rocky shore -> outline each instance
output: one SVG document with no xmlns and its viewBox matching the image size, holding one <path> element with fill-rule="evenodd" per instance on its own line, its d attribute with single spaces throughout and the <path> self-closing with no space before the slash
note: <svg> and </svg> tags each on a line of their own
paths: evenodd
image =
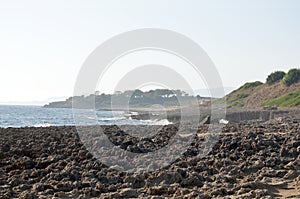
<svg viewBox="0 0 300 199">
<path fill-rule="evenodd" d="M 200 158 L 196 156 L 199 151 L 208 127 L 207 123 L 199 127 L 194 141 L 180 159 L 162 169 L 148 173 L 141 174 L 122 172 L 108 167 L 97 161 L 81 142 L 74 127 L 16 128 L 0 128 L 0 198 L 119 198 L 253 198 L 300 198 L 300 125 L 298 120 L 287 119 L 262 122 L 251 122 L 229 123 L 224 127 L 218 141 L 207 156 Z M 115 126 L 105 126 L 105 133 L 115 145 L 119 145 L 122 149 L 137 152 L 147 152 L 153 150 L 153 147 L 163 147 L 176 132 L 176 125 L 162 126 L 159 134 L 153 135 L 150 145 L 144 144 L 150 140 L 134 139 L 127 135 L 120 133 Z"/>
</svg>

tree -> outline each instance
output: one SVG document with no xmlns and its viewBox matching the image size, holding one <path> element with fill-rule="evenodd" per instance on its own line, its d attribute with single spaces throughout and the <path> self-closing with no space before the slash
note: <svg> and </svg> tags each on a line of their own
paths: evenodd
<svg viewBox="0 0 300 199">
<path fill-rule="evenodd" d="M 136 89 L 136 91 L 135 89 L 132 95 L 132 96 L 137 97 L 142 97 L 144 93 L 140 90 Z"/>
<path fill-rule="evenodd" d="M 266 83 L 270 85 L 275 83 L 283 79 L 286 74 L 285 72 L 281 71 L 276 71 L 272 73 L 267 77 L 266 82 Z"/>
<path fill-rule="evenodd" d="M 298 82 L 299 82 L 300 78 L 300 69 L 299 69 L 293 68 L 295 69 L 290 69 L 286 75 L 285 75 L 283 79 L 283 83 L 287 85 L 288 86 L 289 86 Z"/>
</svg>

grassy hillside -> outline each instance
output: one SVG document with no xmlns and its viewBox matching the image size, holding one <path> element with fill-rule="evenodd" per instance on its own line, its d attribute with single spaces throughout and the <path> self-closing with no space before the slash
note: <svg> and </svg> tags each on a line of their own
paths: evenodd
<svg viewBox="0 0 300 199">
<path fill-rule="evenodd" d="M 243 107 L 245 104 L 246 99 L 253 93 L 255 89 L 264 84 L 261 82 L 257 81 L 255 82 L 250 82 L 245 84 L 238 89 L 233 91 L 233 92 L 228 95 L 227 96 L 227 106 L 230 107 Z"/>
<path fill-rule="evenodd" d="M 289 86 L 286 85 L 282 82 L 277 82 L 270 85 L 265 83 L 259 82 L 251 82 L 245 84 L 238 89 L 234 91 L 226 96 L 227 104 L 228 107 L 241 107 L 254 108 L 266 106 L 272 106 L 287 107 L 300 106 L 300 82 L 294 84 Z"/>
<path fill-rule="evenodd" d="M 272 106 L 277 106 L 288 107 L 299 106 L 300 104 L 300 90 L 296 90 L 298 91 L 290 92 L 279 97 L 274 99 L 268 100 L 267 101 L 263 103 L 263 105 Z"/>
<path fill-rule="evenodd" d="M 272 106 L 291 107 L 300 106 L 300 68 L 292 68 L 286 73 L 283 71 L 276 71 L 270 74 L 266 79 L 266 84 L 258 81 L 254 82 L 250 82 L 245 84 L 236 90 L 226 96 L 227 104 L 228 107 L 237 107 L 252 108 L 256 108 L 264 106 Z"/>
</svg>

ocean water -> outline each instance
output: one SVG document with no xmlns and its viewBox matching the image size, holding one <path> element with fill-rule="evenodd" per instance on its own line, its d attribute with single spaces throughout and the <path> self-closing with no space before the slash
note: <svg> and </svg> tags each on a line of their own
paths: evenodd
<svg viewBox="0 0 300 199">
<path fill-rule="evenodd" d="M 15 105 L 17 106 L 7 105 L 0 105 L 0 126 L 5 128 L 10 127 L 37 127 L 58 126 L 62 126 L 75 125 L 72 109 L 62 108 L 45 108 L 38 106 L 23 106 Z M 85 123 L 79 125 L 91 125 L 95 124 L 104 125 L 114 125 L 112 124 L 121 125 L 129 124 L 132 125 L 164 125 L 170 123 L 166 120 L 157 121 L 145 120 L 135 120 L 131 119 L 130 114 L 126 113 L 123 111 L 97 111 L 94 113 L 92 118 L 89 114 L 81 114 L 84 119 Z"/>
</svg>

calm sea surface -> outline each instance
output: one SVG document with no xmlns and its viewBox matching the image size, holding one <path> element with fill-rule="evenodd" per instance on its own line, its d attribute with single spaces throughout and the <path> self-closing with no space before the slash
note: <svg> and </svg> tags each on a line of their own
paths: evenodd
<svg viewBox="0 0 300 199">
<path fill-rule="evenodd" d="M 45 108 L 38 106 L 18 106 L 4 105 L 0 105 L 0 127 L 23 127 L 30 126 L 37 127 L 58 126 L 71 125 L 75 125 L 72 109 L 56 108 Z M 148 120 L 144 121 L 134 120 L 130 118 L 129 114 L 122 111 L 117 111 L 113 112 L 109 111 L 96 111 L 95 117 L 89 118 L 88 114 L 83 114 L 83 117 L 85 117 L 85 123 L 80 125 L 91 125 L 96 123 L 103 125 L 111 125 L 115 124 L 119 125 L 126 124 L 136 125 L 143 124 L 149 125 L 158 124 L 167 124 L 169 121 L 152 121 Z"/>
</svg>

